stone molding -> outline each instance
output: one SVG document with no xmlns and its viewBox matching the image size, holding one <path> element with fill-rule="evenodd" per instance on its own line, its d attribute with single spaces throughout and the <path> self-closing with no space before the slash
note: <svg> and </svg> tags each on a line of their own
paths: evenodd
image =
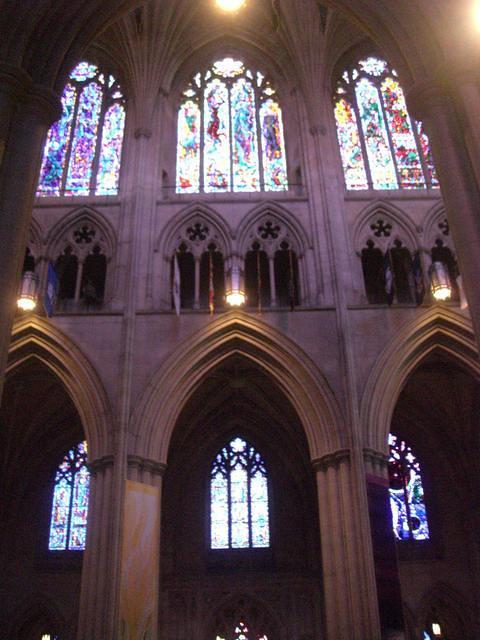
<svg viewBox="0 0 480 640">
<path fill-rule="evenodd" d="M 113 467 L 114 461 L 114 455 L 109 454 L 95 460 L 87 464 L 89 470 L 92 475 L 96 475 L 99 472 L 104 472 L 107 467 Z"/>
<path fill-rule="evenodd" d="M 128 455 L 127 460 L 128 467 L 136 469 L 138 472 L 142 473 L 145 471 L 152 473 L 154 475 L 163 476 L 166 470 L 167 466 L 166 464 L 150 459 L 135 455 Z"/>
<path fill-rule="evenodd" d="M 387 468 L 388 466 L 389 457 L 384 453 L 371 448 L 365 447 L 363 451 L 364 460 L 375 466 L 379 466 L 382 468 Z"/>
<path fill-rule="evenodd" d="M 339 449 L 339 450 L 329 453 L 325 455 L 320 458 L 313 459 L 312 462 L 313 469 L 317 472 L 324 472 L 333 467 L 338 468 L 342 462 L 350 461 L 351 455 L 350 449 Z"/>
<path fill-rule="evenodd" d="M 447 108 L 451 105 L 451 101 L 447 87 L 443 82 L 433 80 L 418 83 L 412 86 L 406 95 L 409 113 L 414 116 L 417 120 L 423 120 L 429 116 L 432 109 L 439 108 Z"/>
</svg>

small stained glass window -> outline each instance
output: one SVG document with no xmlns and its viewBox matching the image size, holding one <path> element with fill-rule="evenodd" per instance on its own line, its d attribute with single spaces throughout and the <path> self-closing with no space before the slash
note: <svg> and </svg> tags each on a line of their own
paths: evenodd
<svg viewBox="0 0 480 640">
<path fill-rule="evenodd" d="M 412 450 L 407 443 L 391 433 L 389 439 L 390 454 L 389 458 L 390 504 L 392 515 L 394 536 L 401 541 L 409 540 L 416 541 L 428 540 L 430 536 L 423 489 L 420 465 Z"/>
<path fill-rule="evenodd" d="M 216 640 L 269 640 L 265 634 L 261 635 L 257 633 L 252 633 L 245 621 L 240 621 L 235 627 L 234 634 L 228 638 L 225 638 L 218 635 L 216 636 Z"/>
<path fill-rule="evenodd" d="M 90 475 L 87 466 L 87 442 L 83 441 L 74 447 L 67 453 L 57 469 L 53 493 L 49 542 L 49 551 L 80 551 L 85 549 L 89 497 Z"/>
<path fill-rule="evenodd" d="M 439 186 L 428 139 L 421 124 L 413 120 L 408 113 L 404 93 L 394 70 L 383 60 L 372 56 L 345 70 L 337 85 L 334 110 L 346 186 L 348 190 L 365 189 L 407 189 L 434 188 Z"/>
<path fill-rule="evenodd" d="M 211 549 L 246 548 L 264 548 L 270 546 L 268 486 L 266 467 L 261 455 L 248 443 L 240 437 L 236 437 L 218 453 L 211 468 L 210 493 L 211 515 L 210 519 L 211 531 Z"/>
<path fill-rule="evenodd" d="M 118 191 L 125 118 L 124 98 L 117 82 L 111 75 L 107 76 L 96 66 L 87 62 L 80 62 L 72 71 L 62 96 L 62 116 L 50 129 L 45 145 L 37 193 L 38 196 L 79 196 L 92 194 L 101 195 L 116 195 Z"/>
<path fill-rule="evenodd" d="M 240 61 L 227 57 L 214 63 L 206 73 L 198 73 L 183 93 L 184 99 L 179 107 L 177 126 L 177 166 L 176 193 L 283 191 L 288 188 L 286 159 L 282 113 L 275 90 L 261 73 L 257 72 L 256 76 Z"/>
</svg>

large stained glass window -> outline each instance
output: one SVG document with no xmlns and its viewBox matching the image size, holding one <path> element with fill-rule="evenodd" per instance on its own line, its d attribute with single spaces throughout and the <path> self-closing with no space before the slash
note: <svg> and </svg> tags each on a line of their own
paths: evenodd
<svg viewBox="0 0 480 640">
<path fill-rule="evenodd" d="M 282 191 L 288 188 L 282 112 L 274 89 L 261 73 L 253 73 L 240 61 L 229 58 L 218 61 L 203 74 L 198 73 L 183 93 L 183 100 L 178 111 L 177 144 L 177 168 L 176 193 Z"/>
<path fill-rule="evenodd" d="M 416 541 L 428 540 L 430 536 L 429 532 L 420 465 L 412 450 L 405 441 L 390 433 L 389 438 L 390 455 L 389 460 L 390 500 L 394 534 L 397 539 L 403 541 L 407 540 Z"/>
<path fill-rule="evenodd" d="M 408 114 L 405 97 L 395 72 L 385 61 L 375 57 L 368 57 L 345 71 L 337 84 L 334 110 L 345 180 L 347 189 L 413 189 L 438 187 L 438 181 L 431 155 L 429 142 L 421 123 L 414 121 Z"/>
<path fill-rule="evenodd" d="M 211 549 L 244 548 L 255 548 L 270 547 L 269 521 L 268 488 L 266 466 L 261 456 L 249 443 L 237 436 L 217 454 L 211 469 L 210 491 L 211 515 Z"/>
<path fill-rule="evenodd" d="M 125 117 L 124 99 L 119 86 L 114 77 L 101 71 L 98 67 L 87 62 L 81 62 L 72 71 L 62 96 L 62 116 L 50 129 L 45 144 L 37 195 L 42 196 L 56 196 L 63 195 L 76 196 L 93 194 L 100 195 L 116 195 L 118 190 Z"/>
<path fill-rule="evenodd" d="M 77 551 L 85 549 L 88 510 L 90 474 L 87 467 L 87 443 L 84 441 L 70 449 L 57 469 L 53 493 L 49 542 L 49 549 L 53 551 L 63 551 L 68 550 Z"/>
</svg>

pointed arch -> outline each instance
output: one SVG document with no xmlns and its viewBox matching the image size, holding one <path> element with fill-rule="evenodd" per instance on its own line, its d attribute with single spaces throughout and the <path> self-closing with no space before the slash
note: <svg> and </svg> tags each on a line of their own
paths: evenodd
<svg viewBox="0 0 480 640">
<path fill-rule="evenodd" d="M 111 257 L 113 256 L 117 245 L 117 240 L 115 230 L 111 224 L 102 213 L 88 206 L 83 206 L 75 209 L 60 219 L 50 230 L 46 238 L 47 256 L 51 259 L 55 259 L 60 245 L 65 238 L 68 237 L 75 227 L 83 223 L 91 225 L 100 232 L 102 245 L 105 251 Z"/>
<path fill-rule="evenodd" d="M 470 612 L 473 610 L 473 602 L 469 602 L 467 593 L 460 592 L 446 582 L 437 582 L 430 587 L 423 596 L 418 607 L 416 616 L 418 628 L 423 630 L 428 622 L 436 621 L 440 623 L 447 638 L 474 638 L 469 632 L 474 626 Z M 431 620 L 433 616 L 436 620 Z"/>
<path fill-rule="evenodd" d="M 425 217 L 423 225 L 424 231 L 424 241 L 425 247 L 428 251 L 432 247 L 437 239 L 443 240 L 444 244 L 454 250 L 453 242 L 448 225 L 444 204 L 439 202 L 430 208 Z M 439 226 L 446 222 L 447 222 L 447 227 Z"/>
<path fill-rule="evenodd" d="M 44 623 L 52 625 L 52 631 L 63 637 L 66 621 L 59 609 L 55 600 L 47 596 L 42 590 L 41 592 L 29 594 L 21 601 L 16 610 L 10 618 L 11 620 L 8 631 L 8 637 L 17 640 L 21 640 L 20 634 L 25 633 L 25 626 L 35 625 L 36 626 Z M 43 629 L 43 631 L 49 631 L 49 629 Z M 43 632 L 39 628 L 38 631 Z"/>
<path fill-rule="evenodd" d="M 213 230 L 212 236 L 220 243 L 222 252 L 227 256 L 231 255 L 232 251 L 231 240 L 233 234 L 228 224 L 220 214 L 206 204 L 200 203 L 193 203 L 180 211 L 175 215 L 171 219 L 165 226 L 155 244 L 154 250 L 166 259 L 170 259 L 174 250 L 177 249 L 175 245 L 182 230 L 198 220 L 201 220 L 211 226 Z"/>
<path fill-rule="evenodd" d="M 296 411 L 305 431 L 312 459 L 341 448 L 345 438 L 344 421 L 336 399 L 326 379 L 304 351 L 276 329 L 240 311 L 232 311 L 225 314 L 192 336 L 167 357 L 149 383 L 132 414 L 132 426 L 133 448 L 137 455 L 166 463 L 170 440 L 179 415 L 186 402 L 199 385 L 207 373 L 233 354 L 240 354 L 260 367 L 275 380 Z"/>
<path fill-rule="evenodd" d="M 248 250 L 251 230 L 266 217 L 270 216 L 282 224 L 285 228 L 286 234 L 290 237 L 293 242 L 295 250 L 299 253 L 298 257 L 305 255 L 310 245 L 307 235 L 300 222 L 286 209 L 277 203 L 270 201 L 266 201 L 253 209 L 243 218 L 237 230 L 238 245 L 239 251 L 242 255 Z"/>
<path fill-rule="evenodd" d="M 101 380 L 86 357 L 70 338 L 56 327 L 37 316 L 18 319 L 13 326 L 6 375 L 31 358 L 36 358 L 53 372 L 64 386 L 72 400 L 80 417 L 89 446 L 89 458 L 91 462 L 111 451 L 110 435 L 112 431 L 112 414 L 110 404 Z"/>
<path fill-rule="evenodd" d="M 471 322 L 463 316 L 447 308 L 433 307 L 420 317 L 405 326 L 384 350 L 377 360 L 370 374 L 363 395 L 361 407 L 361 418 L 365 431 L 366 446 L 381 452 L 387 453 L 387 438 L 395 405 L 408 377 L 429 354 L 435 351 L 441 351 L 448 359 L 453 359 L 467 369 L 476 377 L 480 379 L 480 364 Z"/>
<path fill-rule="evenodd" d="M 391 235 L 388 239 L 391 243 L 397 238 L 403 241 L 412 250 L 418 249 L 418 235 L 413 221 L 407 213 L 389 202 L 382 200 L 376 200 L 364 208 L 358 215 L 355 223 L 352 237 L 354 250 L 358 252 L 364 247 L 367 239 L 371 238 L 377 240 L 374 236 L 373 231 L 368 224 L 376 222 L 377 216 L 384 219 L 392 225 L 391 231 Z"/>
<path fill-rule="evenodd" d="M 268 640 L 278 637 L 278 629 L 282 627 L 282 622 L 280 612 L 273 611 L 269 602 L 264 598 L 259 597 L 258 594 L 253 595 L 238 591 L 223 598 L 218 604 L 207 623 L 205 637 L 213 639 L 219 636 L 223 638 L 231 638 L 236 626 L 241 620 L 254 627 L 250 630 L 255 633 L 255 637 L 260 637 L 260 633 L 267 635 Z"/>
</svg>

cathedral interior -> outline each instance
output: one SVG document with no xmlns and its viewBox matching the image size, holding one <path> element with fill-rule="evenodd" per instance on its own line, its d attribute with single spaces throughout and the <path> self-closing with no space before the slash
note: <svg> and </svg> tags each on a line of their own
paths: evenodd
<svg viewBox="0 0 480 640">
<path fill-rule="evenodd" d="M 2 386 L 0 417 L 0 639 L 13 640 L 472 640 L 480 637 L 480 285 L 480 1 L 471 0 L 0 0 L 0 367 Z"/>
</svg>

